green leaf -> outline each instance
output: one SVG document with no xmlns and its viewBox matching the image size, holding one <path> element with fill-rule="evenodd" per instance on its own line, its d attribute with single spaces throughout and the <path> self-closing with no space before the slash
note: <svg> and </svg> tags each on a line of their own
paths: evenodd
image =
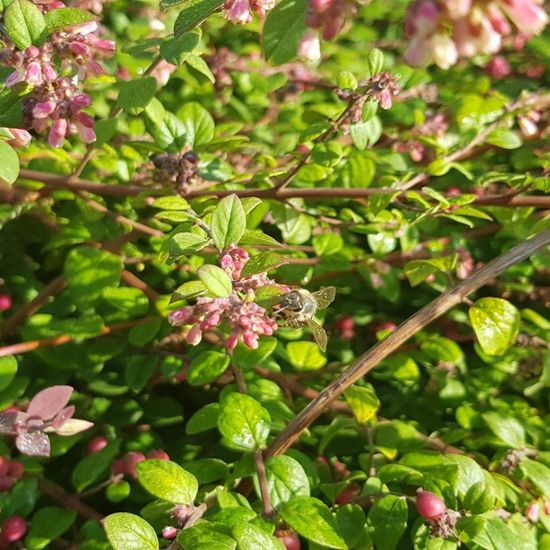
<svg viewBox="0 0 550 550">
<path fill-rule="evenodd" d="M 514 417 L 495 411 L 488 411 L 490 412 L 483 413 L 482 416 L 492 432 L 508 446 L 514 448 L 522 448 L 526 446 L 526 441 L 525 430 L 520 422 Z"/>
<path fill-rule="evenodd" d="M 416 286 L 425 280 L 429 276 L 439 271 L 442 272 L 450 272 L 454 267 L 457 260 L 457 254 L 452 255 L 439 258 L 434 258 L 423 260 L 414 260 L 405 264 L 404 271 L 412 286 Z"/>
<path fill-rule="evenodd" d="M 76 25 L 80 25 L 96 19 L 98 17 L 87 11 L 82 9 L 68 7 L 70 8 L 59 8 L 46 12 L 44 16 L 46 25 L 46 31 L 47 35 L 51 35 L 52 33 L 67 29 Z"/>
<path fill-rule="evenodd" d="M 26 96 L 33 90 L 33 86 L 24 82 L 20 82 L 8 89 L 4 89 L 0 95 L 0 127 L 17 128 L 23 126 L 23 103 Z M 0 158 L 4 159 L 6 154 L 3 146 L 0 150 Z M 0 164 L 0 179 L 5 179 L 2 175 L 2 170 L 3 164 Z M 17 173 L 19 172 L 19 168 L 17 168 Z"/>
<path fill-rule="evenodd" d="M 522 141 L 518 133 L 514 132 L 510 130 L 502 129 L 497 128 L 490 133 L 487 137 L 486 141 L 491 144 L 504 149 L 515 149 L 521 147 Z"/>
<path fill-rule="evenodd" d="M 217 403 L 210 403 L 202 407 L 195 412 L 188 421 L 185 429 L 187 434 L 192 435 L 213 429 L 217 427 L 217 424 L 220 413 L 220 404 L 216 402 Z"/>
<path fill-rule="evenodd" d="M 383 128 L 380 119 L 376 116 L 374 116 L 368 120 L 350 125 L 350 134 L 355 145 L 360 150 L 364 150 L 366 147 L 374 145 L 381 137 Z"/>
<path fill-rule="evenodd" d="M 365 387 L 353 385 L 344 394 L 346 401 L 352 410 L 356 419 L 360 423 L 366 423 L 375 415 L 380 406 L 380 402 L 373 389 Z"/>
<path fill-rule="evenodd" d="M 347 545 L 338 533 L 336 521 L 329 509 L 323 502 L 313 497 L 300 496 L 294 498 L 288 502 L 280 509 L 279 514 L 288 525 L 300 535 L 309 540 L 322 546 L 342 550 L 347 550 Z"/>
<path fill-rule="evenodd" d="M 308 478 L 301 464 L 296 460 L 288 456 L 276 456 L 267 460 L 265 464 L 267 483 L 272 505 L 276 509 L 293 498 L 299 496 L 310 496 L 310 487 Z M 260 491 L 257 476 L 255 476 L 254 481 L 257 494 L 260 495 Z"/>
<path fill-rule="evenodd" d="M 184 63 L 188 57 L 198 45 L 200 41 L 200 36 L 199 32 L 187 32 L 173 38 L 166 39 L 160 46 L 160 55 L 167 61 L 175 65 L 180 65 Z"/>
<path fill-rule="evenodd" d="M 236 366 L 243 370 L 252 369 L 262 364 L 266 359 L 270 357 L 277 347 L 277 339 L 275 338 L 264 337 L 259 340 L 258 346 L 255 350 L 243 344 L 238 344 L 233 352 L 233 361 Z"/>
<path fill-rule="evenodd" d="M 136 115 L 143 111 L 149 104 L 155 96 L 157 89 L 157 82 L 155 78 L 151 77 L 145 77 L 139 79 L 126 81 L 121 84 L 119 95 L 117 101 L 118 106 L 130 113 Z"/>
<path fill-rule="evenodd" d="M 20 165 L 18 155 L 10 145 L 0 140 L 0 182 L 10 185 L 16 181 L 19 175 Z"/>
<path fill-rule="evenodd" d="M 287 346 L 287 350 L 290 362 L 296 369 L 302 371 L 313 370 L 317 370 L 321 368 L 326 364 L 327 360 L 325 356 L 323 356 L 317 344 L 313 342 L 303 341 L 299 341 L 297 342 L 290 342 Z"/>
<path fill-rule="evenodd" d="M 188 370 L 187 379 L 188 383 L 193 386 L 201 386 L 214 380 L 224 373 L 230 363 L 230 357 L 225 353 L 214 351 L 207 351 L 198 355 L 192 360 Z"/>
<path fill-rule="evenodd" d="M 237 244 L 245 233 L 246 227 L 246 215 L 242 204 L 237 195 L 231 194 L 220 201 L 213 213 L 211 223 L 212 237 L 216 246 L 220 251 L 232 244 Z"/>
<path fill-rule="evenodd" d="M 237 393 L 230 393 L 222 403 L 218 424 L 219 431 L 228 443 L 237 448 L 249 451 L 264 448 L 269 435 L 271 420 L 269 413 L 258 401 L 248 395 Z"/>
<path fill-rule="evenodd" d="M 270 271 L 288 262 L 287 259 L 283 256 L 279 254 L 271 252 L 265 252 L 252 257 L 246 264 L 240 275 L 244 277 L 256 274 Z"/>
<path fill-rule="evenodd" d="M 5 356 L 0 358 L 0 391 L 4 390 L 10 385 L 14 378 L 17 373 L 18 367 L 17 359 L 13 356 Z"/>
<path fill-rule="evenodd" d="M 263 30 L 263 45 L 264 55 L 267 60 L 273 64 L 278 65 L 285 63 L 296 57 L 301 38 L 306 29 L 305 18 L 307 11 L 307 3 L 303 0 L 282 0 L 274 9 L 269 12 L 266 18 Z"/>
<path fill-rule="evenodd" d="M 214 136 L 215 125 L 214 120 L 208 111 L 198 103 L 188 103 L 178 110 L 178 116 L 185 130 L 185 137 L 186 143 L 192 147 L 196 147 L 210 142 Z"/>
<path fill-rule="evenodd" d="M 104 250 L 87 247 L 78 247 L 71 250 L 67 256 L 65 263 L 65 273 L 70 294 L 78 305 L 86 306 L 97 300 L 106 288 L 118 286 L 123 268 L 121 257 Z"/>
<path fill-rule="evenodd" d="M 173 237 L 171 237 L 168 243 L 168 252 L 170 261 L 174 261 L 193 252 L 198 252 L 208 244 L 209 240 L 203 236 L 187 232 L 176 233 Z"/>
<path fill-rule="evenodd" d="M 499 298 L 480 298 L 469 310 L 470 321 L 484 353 L 492 356 L 499 355 L 503 355 L 510 346 L 515 342 L 519 329 L 520 316 L 516 307 L 506 300 Z"/>
<path fill-rule="evenodd" d="M 188 281 L 179 287 L 175 290 L 171 299 L 170 303 L 186 299 L 195 298 L 202 295 L 207 293 L 208 289 L 202 281 Z"/>
<path fill-rule="evenodd" d="M 194 501 L 198 491 L 198 483 L 195 477 L 173 461 L 154 459 L 148 459 L 137 464 L 136 468 L 138 479 L 142 486 L 155 497 L 177 504 L 188 505 Z"/>
<path fill-rule="evenodd" d="M 107 537 L 114 550 L 158 550 L 159 546 L 157 537 L 154 529 L 147 521 L 136 515 L 129 513 L 115 513 L 106 517 L 104 521 L 104 525 Z"/>
<path fill-rule="evenodd" d="M 257 229 L 253 230 L 246 229 L 242 237 L 239 242 L 242 245 L 266 245 L 271 246 L 280 247 L 283 245 L 272 237 L 266 234 L 262 231 Z"/>
<path fill-rule="evenodd" d="M 163 197 L 160 197 L 154 200 L 153 204 L 150 206 L 163 210 L 178 210 L 187 211 L 190 207 L 189 203 L 183 198 L 178 196 L 167 196 Z"/>
<path fill-rule="evenodd" d="M 188 2 L 185 2 L 187 6 L 182 9 L 177 18 L 174 27 L 174 34 L 177 38 L 182 34 L 191 30 L 202 23 L 208 16 L 221 9 L 223 5 L 223 0 L 192 0 Z"/>
<path fill-rule="evenodd" d="M 158 360 L 156 356 L 139 355 L 135 355 L 127 358 L 124 374 L 124 380 L 129 388 L 137 392 L 141 391 L 147 384 L 155 371 Z"/>
<path fill-rule="evenodd" d="M 520 468 L 524 476 L 531 481 L 546 498 L 550 498 L 550 468 L 544 464 L 528 458 L 523 458 L 520 463 Z"/>
<path fill-rule="evenodd" d="M 23 50 L 29 47 L 39 39 L 46 27 L 46 21 L 41 11 L 34 3 L 27 0 L 13 0 L 6 9 L 4 13 L 4 23 L 6 31 L 9 37 L 19 49 Z"/>
<path fill-rule="evenodd" d="M 376 501 L 368 513 L 368 523 L 371 530 L 371 535 L 376 547 L 386 550 L 395 550 L 401 537 L 406 529 L 408 512 L 405 498 L 389 495 Z"/>
<path fill-rule="evenodd" d="M 237 543 L 237 550 L 256 550 L 261 548 L 263 550 L 285 550 L 286 547 L 283 544 L 279 539 L 269 534 L 253 523 L 238 523 L 232 528 L 232 533 Z"/>
<path fill-rule="evenodd" d="M 72 482 L 77 491 L 81 492 L 99 480 L 102 475 L 110 468 L 111 464 L 118 453 L 120 445 L 119 442 L 114 441 L 98 452 L 88 455 L 77 463 L 72 473 Z"/>
<path fill-rule="evenodd" d="M 336 233 L 328 232 L 315 236 L 312 243 L 316 254 L 319 256 L 329 256 L 340 252 L 344 246 L 344 242 L 341 236 Z"/>
<path fill-rule="evenodd" d="M 347 545 L 352 548 L 359 548 L 362 547 L 358 543 L 364 535 L 366 518 L 364 512 L 360 506 L 353 504 L 347 504 L 338 507 L 335 514 L 338 527 L 338 531 L 343 537 Z"/>
<path fill-rule="evenodd" d="M 186 550 L 235 550 L 237 546 L 236 541 L 231 537 L 231 533 L 228 526 L 220 523 L 206 522 L 195 524 L 193 527 L 181 530 L 177 538 L 179 545 Z"/>
<path fill-rule="evenodd" d="M 29 550 L 40 550 L 47 547 L 53 541 L 57 539 L 70 528 L 76 518 L 76 511 L 58 507 L 48 506 L 40 509 L 35 513 L 30 524 L 30 528 L 25 540 L 25 547 Z"/>
<path fill-rule="evenodd" d="M 371 76 L 375 75 L 381 72 L 383 68 L 384 62 L 384 57 L 383 52 L 376 48 L 372 48 L 367 57 L 367 61 L 369 72 Z"/>
<path fill-rule="evenodd" d="M 186 58 L 186 63 L 195 70 L 207 78 L 210 82 L 215 83 L 215 78 L 209 67 L 208 63 L 201 57 L 195 54 L 191 54 Z"/>
<path fill-rule="evenodd" d="M 226 297 L 230 295 L 232 291 L 232 283 L 226 272 L 218 266 L 210 265 L 203 265 L 196 271 L 199 278 L 204 284 L 210 293 L 217 297 Z"/>
</svg>

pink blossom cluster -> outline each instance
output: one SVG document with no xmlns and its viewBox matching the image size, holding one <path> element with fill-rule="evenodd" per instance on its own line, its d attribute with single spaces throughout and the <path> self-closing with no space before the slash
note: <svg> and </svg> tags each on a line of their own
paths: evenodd
<svg viewBox="0 0 550 550">
<path fill-rule="evenodd" d="M 407 62 L 414 66 L 424 66 L 433 63 L 444 69 L 448 69 L 457 62 L 459 57 L 472 57 L 477 54 L 494 54 L 501 49 L 503 36 L 510 35 L 515 27 L 520 34 L 529 37 L 540 33 L 547 23 L 548 17 L 539 0 L 416 0 L 409 9 L 405 25 L 405 33 L 411 40 L 405 54 Z"/>
<path fill-rule="evenodd" d="M 24 125 L 40 134 L 48 130 L 48 143 L 53 147 L 61 147 L 67 135 L 79 134 L 83 141 L 88 143 L 95 140 L 94 119 L 82 110 L 91 105 L 91 98 L 82 91 L 82 83 L 86 78 L 101 75 L 104 71 L 98 60 L 111 56 L 116 49 L 113 41 L 100 38 L 97 34 L 98 22 L 92 21 L 54 33 L 39 47 L 32 45 L 22 51 L 8 41 L 0 52 L 0 65 L 11 67 L 14 71 L 6 78 L 6 85 L 11 88 L 22 81 L 35 87 L 25 100 L 24 109 Z M 45 11 L 66 7 L 62 2 L 56 1 L 37 4 Z M 14 137 L 19 142 L 24 143 L 29 139 L 27 135 Z"/>
<path fill-rule="evenodd" d="M 367 85 L 369 89 L 365 95 L 366 101 L 378 101 L 381 108 L 387 110 L 392 107 L 392 99 L 399 91 L 396 78 L 390 72 L 382 72 L 376 74 L 369 78 Z"/>
<path fill-rule="evenodd" d="M 414 127 L 411 131 L 411 139 L 404 141 L 399 141 L 394 144 L 393 149 L 398 152 L 403 153 L 408 153 L 414 162 L 430 161 L 432 158 L 426 158 L 428 152 L 425 145 L 421 140 L 422 137 L 442 137 L 448 129 L 448 125 L 443 114 L 439 113 L 429 117 L 421 124 Z"/>
<path fill-rule="evenodd" d="M 199 297 L 194 306 L 187 306 L 172 312 L 169 316 L 169 321 L 173 326 L 186 325 L 192 325 L 186 337 L 187 343 L 191 345 L 197 345 L 202 341 L 203 332 L 226 324 L 232 332 L 225 342 L 228 350 L 232 351 L 240 340 L 251 349 L 258 348 L 258 338 L 262 335 L 272 335 L 277 328 L 276 320 L 270 318 L 265 308 L 260 306 L 253 301 L 256 289 L 264 286 L 276 284 L 263 273 L 242 277 L 242 270 L 250 258 L 246 250 L 232 244 L 222 255 L 219 263 L 233 281 L 233 292 L 227 297 L 219 298 Z M 282 285 L 276 285 L 282 290 L 289 290 Z"/>
<path fill-rule="evenodd" d="M 272 9 L 275 5 L 275 0 L 225 0 L 224 4 L 223 13 L 225 18 L 237 24 L 245 24 L 252 21 L 252 13 L 254 13 L 260 17 L 264 17 L 267 11 Z"/>
<path fill-rule="evenodd" d="M 321 35 L 324 40 L 331 40 L 335 38 L 342 29 L 344 25 L 346 16 L 352 14 L 355 10 L 355 3 L 348 0 L 309 0 L 308 5 L 308 11 L 305 21 L 307 26 L 314 29 L 319 29 Z"/>
</svg>

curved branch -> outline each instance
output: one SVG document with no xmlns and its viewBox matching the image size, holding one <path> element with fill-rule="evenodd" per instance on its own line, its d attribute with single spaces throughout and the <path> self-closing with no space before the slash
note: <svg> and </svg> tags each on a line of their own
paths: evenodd
<svg viewBox="0 0 550 550">
<path fill-rule="evenodd" d="M 265 451 L 266 457 L 281 454 L 293 444 L 307 427 L 350 386 L 365 375 L 416 333 L 453 307 L 462 302 L 464 298 L 502 273 L 511 266 L 523 260 L 550 243 L 550 228 L 525 241 L 488 263 L 460 284 L 448 290 L 405 321 L 391 334 L 362 355 L 350 368 L 328 386 L 290 422 Z"/>
</svg>

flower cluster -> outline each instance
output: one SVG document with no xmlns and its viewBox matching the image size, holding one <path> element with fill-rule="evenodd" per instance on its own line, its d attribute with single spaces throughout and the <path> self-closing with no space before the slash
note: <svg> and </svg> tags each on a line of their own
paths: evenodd
<svg viewBox="0 0 550 550">
<path fill-rule="evenodd" d="M 241 24 L 245 24 L 252 21 L 252 13 L 254 13 L 260 17 L 264 17 L 267 11 L 272 9 L 275 5 L 275 0 L 225 0 L 224 4 L 223 13 L 224 17 L 234 23 Z"/>
<path fill-rule="evenodd" d="M 548 16 L 537 0 L 417 0 L 409 9 L 404 29 L 411 41 L 405 54 L 408 63 L 414 66 L 423 66 L 432 62 L 444 69 L 448 69 L 457 62 L 459 57 L 471 57 L 477 54 L 493 54 L 499 51 L 502 45 L 502 37 L 511 34 L 514 26 L 520 34 L 529 37 L 540 33 L 548 21 Z"/>
<path fill-rule="evenodd" d="M 430 161 L 434 159 L 430 157 L 426 158 L 428 152 L 421 138 L 424 137 L 440 138 L 445 134 L 448 128 L 444 115 L 440 114 L 436 114 L 427 118 L 423 123 L 414 127 L 411 131 L 411 138 L 406 141 L 397 141 L 393 146 L 394 150 L 401 153 L 408 153 L 414 162 Z"/>
<path fill-rule="evenodd" d="M 16 435 L 15 443 L 17 448 L 21 453 L 33 456 L 50 456 L 50 443 L 47 433 L 54 432 L 63 436 L 73 435 L 90 428 L 93 424 L 87 421 L 72 418 L 76 407 L 67 405 L 73 391 L 71 386 L 60 385 L 50 387 L 38 393 L 30 402 L 25 413 L 15 409 L 3 411 L 0 415 L 0 433 Z"/>
<path fill-rule="evenodd" d="M 308 11 L 305 22 L 307 26 L 313 29 L 318 29 L 321 35 L 324 40 L 331 40 L 335 38 L 342 29 L 344 25 L 346 16 L 351 15 L 356 11 L 356 3 L 348 0 L 309 0 L 308 5 Z"/>
<path fill-rule="evenodd" d="M 184 194 L 188 190 L 189 185 L 198 173 L 199 158 L 197 154 L 192 151 L 184 153 L 161 153 L 154 156 L 152 160 L 155 167 L 154 180 L 164 182 L 172 182 L 179 193 Z"/>
<path fill-rule="evenodd" d="M 243 249 L 232 244 L 221 256 L 220 263 L 233 282 L 233 291 L 228 297 L 218 298 L 199 297 L 194 306 L 189 306 L 173 311 L 169 317 L 169 321 L 173 326 L 186 325 L 192 325 L 186 337 L 187 343 L 191 345 L 198 345 L 202 339 L 203 332 L 224 324 L 228 326 L 231 332 L 225 343 L 228 350 L 232 351 L 240 340 L 251 349 L 258 348 L 258 338 L 262 335 L 272 335 L 277 328 L 277 322 L 270 317 L 265 309 L 253 301 L 256 289 L 268 285 L 276 285 L 281 291 L 289 290 L 282 285 L 277 285 L 263 273 L 242 277 L 242 271 L 249 259 L 248 253 Z"/>
<path fill-rule="evenodd" d="M 88 143 L 95 140 L 94 119 L 82 110 L 91 104 L 91 98 L 82 91 L 82 83 L 86 78 L 101 75 L 104 71 L 98 60 L 111 56 L 115 50 L 114 41 L 98 38 L 98 22 L 92 21 L 53 33 L 40 47 L 32 45 L 21 51 L 7 39 L 0 53 L 0 65 L 9 66 L 12 70 L 6 80 L 6 85 L 11 88 L 21 82 L 32 85 L 33 89 L 24 102 L 24 126 L 39 133 L 45 132 L 49 128 L 48 141 L 51 147 L 61 147 L 66 136 L 78 133 L 84 142 Z M 42 9 L 47 11 L 65 7 L 62 2 L 39 3 Z M 23 144 L 29 135 L 15 138 Z"/>
</svg>

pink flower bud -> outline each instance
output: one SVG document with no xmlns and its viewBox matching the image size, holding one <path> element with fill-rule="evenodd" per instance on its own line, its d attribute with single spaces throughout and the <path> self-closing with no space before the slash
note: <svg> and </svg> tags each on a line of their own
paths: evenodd
<svg viewBox="0 0 550 550">
<path fill-rule="evenodd" d="M 232 351 L 236 346 L 238 342 L 239 338 L 239 334 L 238 332 L 234 332 L 227 338 L 226 343 L 226 347 L 228 351 Z"/>
<path fill-rule="evenodd" d="M 317 62 L 321 59 L 321 55 L 320 44 L 319 36 L 313 31 L 307 30 L 302 37 L 299 45 L 298 54 L 300 57 L 312 62 Z"/>
<path fill-rule="evenodd" d="M 32 137 L 28 131 L 21 129 L 13 128 L 9 130 L 14 139 L 7 140 L 13 147 L 23 147 L 27 145 L 31 141 Z"/>
<path fill-rule="evenodd" d="M 199 324 L 195 324 L 188 333 L 186 339 L 186 340 L 188 344 L 193 346 L 197 345 L 201 342 L 202 338 L 202 332 Z"/>
<path fill-rule="evenodd" d="M 2 537 L 6 540 L 10 542 L 14 542 L 18 541 L 23 538 L 27 531 L 27 523 L 25 519 L 19 516 L 13 516 L 8 518 L 3 522 L 2 527 Z"/>
<path fill-rule="evenodd" d="M 0 312 L 6 311 L 10 309 L 12 306 L 12 299 L 10 295 L 6 294 L 0 294 Z"/>
<path fill-rule="evenodd" d="M 31 62 L 27 67 L 24 80 L 29 84 L 36 85 L 41 84 L 43 79 L 42 76 L 42 72 L 40 64 L 37 62 Z"/>
<path fill-rule="evenodd" d="M 24 54 L 27 58 L 33 59 L 38 57 L 40 53 L 40 51 L 36 46 L 32 45 L 25 49 Z"/>
<path fill-rule="evenodd" d="M 224 16 L 228 19 L 235 23 L 240 24 L 244 24 L 249 23 L 252 19 L 250 12 L 250 6 L 248 0 L 226 0 L 224 6 Z"/>
<path fill-rule="evenodd" d="M 67 133 L 68 128 L 68 124 L 66 119 L 58 119 L 53 122 L 48 137 L 48 142 L 50 146 L 55 147 L 62 147 L 64 139 Z"/>
<path fill-rule="evenodd" d="M 301 544 L 300 540 L 298 536 L 294 531 L 290 530 L 284 530 L 280 529 L 275 532 L 275 536 L 281 541 L 284 546 L 286 550 L 301 550 Z"/>
<path fill-rule="evenodd" d="M 70 50 L 76 55 L 83 56 L 87 56 L 90 54 L 90 50 L 89 46 L 83 43 L 79 42 L 73 42 L 70 46 Z"/>
<path fill-rule="evenodd" d="M 44 102 L 40 102 L 35 105 L 32 112 L 34 118 L 46 118 L 54 112 L 56 106 L 53 101 L 46 101 Z"/>
<path fill-rule="evenodd" d="M 334 4 L 334 0 L 310 0 L 309 3 L 309 7 L 313 10 L 319 13 L 321 13 L 325 12 Z"/>
<path fill-rule="evenodd" d="M 259 344 L 258 343 L 258 336 L 255 332 L 247 331 L 243 333 L 243 343 L 247 346 L 252 349 L 257 349 Z"/>
<path fill-rule="evenodd" d="M 157 459 L 169 461 L 170 459 L 169 455 L 164 451 L 164 450 L 161 449 L 157 450 L 152 450 L 147 453 L 146 458 L 149 459 Z"/>
<path fill-rule="evenodd" d="M 10 464 L 10 460 L 8 457 L 0 456 L 0 476 L 5 476 L 9 471 Z"/>
<path fill-rule="evenodd" d="M 546 25 L 548 21 L 548 17 L 543 8 L 539 6 L 532 0 L 504 0 L 498 3 L 512 21 L 524 35 L 531 36 L 539 34 Z"/>
<path fill-rule="evenodd" d="M 162 529 L 162 537 L 169 540 L 174 539 L 176 536 L 178 531 L 176 527 L 172 526 L 167 526 Z"/>
<path fill-rule="evenodd" d="M 442 516 L 446 510 L 446 505 L 442 499 L 434 493 L 423 491 L 419 489 L 417 492 L 416 507 L 419 514 L 426 519 L 431 520 L 436 520 Z"/>
<path fill-rule="evenodd" d="M 6 492 L 10 490 L 13 486 L 15 483 L 16 479 L 12 476 L 7 475 L 7 476 L 0 477 L 0 492 Z"/>
<path fill-rule="evenodd" d="M 432 53 L 434 62 L 442 69 L 448 69 L 458 61 L 458 53 L 454 42 L 450 36 L 445 34 L 436 34 L 432 40 Z"/>
<path fill-rule="evenodd" d="M 84 108 L 88 107 L 92 102 L 91 97 L 86 94 L 82 93 L 77 95 L 72 98 L 72 104 L 81 109 Z"/>
<path fill-rule="evenodd" d="M 168 319 L 169 323 L 173 326 L 176 326 L 184 324 L 189 320 L 193 313 L 193 308 L 188 306 L 174 311 L 169 314 Z"/>
<path fill-rule="evenodd" d="M 492 78 L 496 80 L 501 79 L 508 77 L 511 73 L 511 69 L 509 64 L 507 60 L 502 56 L 494 56 L 491 60 L 487 65 L 485 69 L 487 73 Z"/>
<path fill-rule="evenodd" d="M 530 503 L 527 507 L 525 511 L 525 516 L 530 522 L 535 523 L 539 522 L 540 514 L 540 503 L 537 501 Z"/>
<path fill-rule="evenodd" d="M 100 435 L 93 438 L 88 442 L 87 449 L 88 454 L 93 454 L 98 452 L 107 446 L 109 442 L 105 436 Z"/>
</svg>

